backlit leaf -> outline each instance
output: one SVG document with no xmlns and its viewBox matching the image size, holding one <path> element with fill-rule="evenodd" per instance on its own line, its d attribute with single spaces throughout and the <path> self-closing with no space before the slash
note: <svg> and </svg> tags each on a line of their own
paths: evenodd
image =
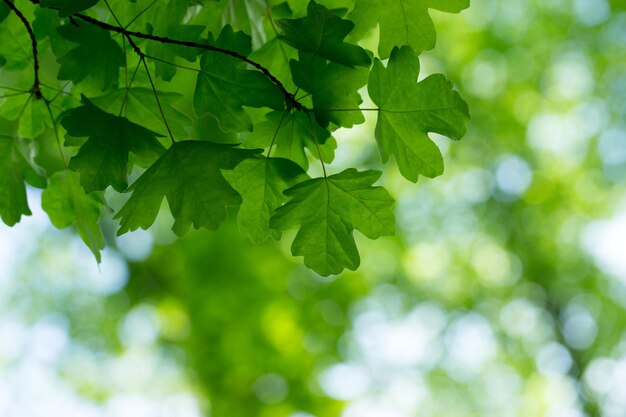
<svg viewBox="0 0 626 417">
<path fill-rule="evenodd" d="M 379 178 L 381 173 L 377 171 L 369 171 L 359 172 L 354 169 L 348 169 L 341 173 L 324 178 L 315 178 L 299 184 L 287 190 L 285 194 L 291 198 L 288 203 L 278 209 L 271 219 L 271 227 L 281 230 L 287 230 L 293 227 L 301 226 L 290 249 L 295 256 L 303 256 L 305 265 L 324 276 L 340 273 L 344 268 L 354 270 L 359 266 L 360 258 L 352 232 L 355 228 L 371 239 L 394 234 L 395 220 L 392 207 L 394 201 L 383 187 L 371 187 Z"/>
<path fill-rule="evenodd" d="M 173 144 L 131 187 L 133 195 L 115 216 L 121 220 L 118 235 L 139 228 L 147 229 L 152 225 L 161 206 L 162 200 L 166 197 L 175 220 L 173 231 L 180 236 L 184 235 L 192 225 L 196 228 L 216 229 L 221 221 L 226 218 L 226 207 L 241 205 L 241 198 L 223 177 L 221 169 L 232 169 L 243 160 L 254 156 L 258 152 L 253 150 L 238 149 L 231 146 L 202 141 L 184 141 Z"/>
<path fill-rule="evenodd" d="M 413 182 L 417 181 L 419 175 L 434 177 L 443 173 L 443 161 L 440 151 L 428 136 L 428 132 L 435 132 L 458 140 L 466 133 L 466 125 L 469 119 L 469 111 L 467 105 L 453 88 L 452 83 L 440 74 L 432 75 L 420 82 L 416 83 L 420 68 L 417 56 L 408 46 L 393 50 L 386 69 L 379 59 L 375 60 L 370 76 L 368 87 L 369 94 L 374 103 L 379 107 L 377 124 L 375 133 L 383 162 L 387 161 L 390 155 L 394 155 L 402 175 Z"/>
</svg>

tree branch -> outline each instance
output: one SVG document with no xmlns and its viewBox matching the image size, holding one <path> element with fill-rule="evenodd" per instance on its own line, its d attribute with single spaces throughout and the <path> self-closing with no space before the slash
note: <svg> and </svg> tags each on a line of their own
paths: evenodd
<svg viewBox="0 0 626 417">
<path fill-rule="evenodd" d="M 78 13 L 71 16 L 80 19 L 86 22 L 106 30 L 124 35 L 128 38 L 132 37 L 149 40 L 166 44 L 177 45 L 192 48 L 196 48 L 219 53 L 233 57 L 250 65 L 262 72 L 266 77 L 280 89 L 284 96 L 288 106 L 301 111 L 303 108 L 302 104 L 298 102 L 293 94 L 289 93 L 281 81 L 276 78 L 269 70 L 262 65 L 236 52 L 211 45 L 188 41 L 181 40 L 133 31 L 103 22 L 91 17 Z M 10 0 L 3 0 L 7 2 Z"/>
<path fill-rule="evenodd" d="M 39 72 L 39 65 L 38 52 L 37 41 L 35 35 L 31 26 L 29 22 L 21 11 L 9 0 L 3 0 L 6 4 L 16 15 L 20 20 L 27 31 L 30 37 L 33 55 L 34 63 L 34 80 L 32 88 L 32 93 L 36 99 L 41 99 L 42 95 L 40 87 Z"/>
</svg>

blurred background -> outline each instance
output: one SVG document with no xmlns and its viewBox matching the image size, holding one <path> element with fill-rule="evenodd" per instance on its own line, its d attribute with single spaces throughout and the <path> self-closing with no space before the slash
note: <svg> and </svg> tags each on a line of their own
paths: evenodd
<svg viewBox="0 0 626 417">
<path fill-rule="evenodd" d="M 622 0 L 472 0 L 471 8 L 456 16 L 432 12 L 439 36 L 436 49 L 421 55 L 423 75 L 441 71 L 453 80 L 469 104 L 473 116 L 468 135 L 459 144 L 435 137 L 447 159 L 443 177 L 410 184 L 389 164 L 382 181 L 397 199 L 398 236 L 375 241 L 359 240 L 363 261 L 360 270 L 329 278 L 318 277 L 289 255 L 290 236 L 255 247 L 247 243 L 237 230 L 235 214 L 216 232 L 199 231 L 176 241 L 169 230 L 171 219 L 163 212 L 153 230 L 126 234 L 105 251 L 100 267 L 73 232 L 54 230 L 40 208 L 40 191 L 28 192 L 32 215 L 13 228 L 0 225 L 0 417 L 198 417 L 202 416 L 323 417 L 541 417 L 626 417 L 626 2 Z M 336 135 L 339 145 L 333 173 L 348 165 L 365 166 L 379 164 L 372 136 L 375 120 L 369 115 L 367 124 Z M 113 230 L 112 220 L 104 218 L 103 227 Z"/>
</svg>

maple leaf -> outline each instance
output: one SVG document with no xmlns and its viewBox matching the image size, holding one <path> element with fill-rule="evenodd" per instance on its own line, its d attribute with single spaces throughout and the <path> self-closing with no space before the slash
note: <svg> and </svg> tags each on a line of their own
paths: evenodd
<svg viewBox="0 0 626 417">
<path fill-rule="evenodd" d="M 252 122 L 250 116 L 244 111 L 243 106 L 256 107 L 269 107 L 278 110 L 284 108 L 284 97 L 281 92 L 265 75 L 258 71 L 245 69 L 242 61 L 230 56 L 209 51 L 201 56 L 201 70 L 198 74 L 194 97 L 194 107 L 198 116 L 203 116 L 209 113 L 218 119 L 220 127 L 224 130 L 229 131 L 243 132 L 252 130 Z M 208 41 L 216 46 L 236 52 L 244 56 L 250 55 L 251 50 L 251 38 L 242 32 L 233 32 L 230 26 L 225 26 L 215 42 Z"/>
<path fill-rule="evenodd" d="M 140 160 L 153 162 L 163 151 L 163 147 L 156 138 L 158 134 L 132 122 L 123 117 L 115 116 L 100 109 L 84 96 L 82 96 L 83 105 L 70 111 L 63 119 L 61 123 L 71 137 L 88 137 L 87 142 L 82 145 L 77 154 L 70 160 L 69 168 L 80 173 L 80 182 L 87 192 L 104 189 L 111 184 L 118 192 L 127 189 L 127 178 L 129 153 L 133 152 Z"/>
<path fill-rule="evenodd" d="M 57 60 L 60 66 L 57 78 L 61 80 L 70 80 L 75 84 L 89 77 L 94 80 L 101 89 L 105 90 L 112 84 L 117 82 L 120 67 L 124 67 L 125 57 L 120 46 L 113 40 L 108 32 L 92 25 L 82 22 L 76 22 L 58 27 L 59 34 L 65 39 L 79 44 Z"/>
<path fill-rule="evenodd" d="M 340 273 L 344 268 L 355 270 L 359 265 L 360 259 L 352 231 L 356 229 L 371 239 L 394 234 L 395 220 L 392 207 L 394 201 L 383 187 L 371 187 L 380 177 L 381 172 L 372 170 L 360 172 L 354 169 L 348 169 L 338 174 L 323 178 L 315 178 L 299 184 L 287 190 L 285 194 L 291 198 L 288 203 L 276 210 L 270 222 L 272 228 L 286 230 L 301 225 L 291 246 L 293 256 L 303 256 L 305 265 L 324 276 Z"/>
<path fill-rule="evenodd" d="M 0 135 L 0 171 L 3 173 L 0 176 L 0 216 L 6 225 L 12 226 L 19 222 L 22 215 L 31 215 L 27 200 L 24 180 L 37 175 L 36 174 L 25 159 L 19 148 L 16 140 L 10 137 Z"/>
<path fill-rule="evenodd" d="M 65 169 L 50 176 L 48 186 L 42 194 L 42 207 L 49 217 L 54 226 L 61 229 L 74 225 L 79 235 L 95 256 L 99 263 L 101 260 L 100 252 L 104 247 L 105 242 L 98 222 L 103 204 L 103 196 L 98 192 L 86 193 L 80 184 L 79 174 Z"/>
<path fill-rule="evenodd" d="M 164 36 L 183 41 L 199 42 L 201 34 L 204 30 L 204 26 L 196 25 L 182 24 L 189 8 L 186 2 L 178 0 L 170 0 L 166 6 L 158 5 L 154 9 L 154 23 L 149 25 L 149 33 L 153 33 L 160 36 Z M 204 52 L 200 49 L 168 44 L 157 42 L 149 42 L 146 47 L 147 55 L 158 58 L 160 61 L 155 62 L 157 76 L 169 82 L 176 73 L 176 69 L 175 65 L 178 57 L 182 58 L 190 62 L 194 62 L 197 56 Z"/>
<path fill-rule="evenodd" d="M 17 132 L 21 137 L 33 139 L 43 133 L 50 124 L 50 119 L 44 102 L 40 100 L 35 100 L 29 95 L 21 95 L 5 99 L 0 108 L 0 115 L 9 120 L 18 120 L 18 128 Z"/>
<path fill-rule="evenodd" d="M 371 60 L 369 55 L 363 48 L 343 41 L 346 36 L 353 30 L 355 24 L 350 21 L 342 19 L 331 12 L 325 7 L 311 0 L 308 5 L 306 17 L 298 19 L 277 19 L 276 23 L 283 31 L 283 35 L 278 35 L 280 39 L 302 52 L 311 53 L 334 62 L 348 66 L 364 66 L 369 67 Z"/>
<path fill-rule="evenodd" d="M 222 175 L 221 169 L 231 169 L 244 159 L 252 157 L 260 151 L 234 148 L 233 146 L 202 141 L 183 141 L 174 143 L 129 189 L 133 191 L 132 196 L 116 215 L 121 220 L 118 235 L 139 228 L 147 229 L 152 225 L 161 206 L 162 200 L 166 197 L 175 222 L 172 229 L 178 236 L 184 235 L 192 225 L 196 228 L 204 227 L 210 229 L 216 229 L 220 222 L 226 218 L 226 207 L 241 204 L 241 197 L 229 184 Z"/>
<path fill-rule="evenodd" d="M 383 162 L 387 161 L 390 155 L 395 155 L 398 166 L 403 176 L 413 182 L 417 181 L 419 175 L 430 177 L 440 175 L 443 171 L 443 161 L 440 151 L 428 136 L 427 132 L 435 132 L 458 140 L 466 133 L 466 125 L 469 119 L 469 111 L 467 105 L 453 88 L 452 83 L 440 74 L 432 75 L 416 84 L 420 69 L 418 57 L 409 46 L 405 46 L 400 49 L 394 47 L 386 69 L 380 60 L 376 59 L 370 74 L 368 89 L 371 99 L 379 108 L 375 134 Z"/>
<path fill-rule="evenodd" d="M 41 6 L 58 10 L 59 16 L 66 17 L 71 15 L 85 10 L 92 7 L 97 4 L 99 0 L 41 0 Z"/>
<path fill-rule="evenodd" d="M 363 122 L 364 118 L 358 107 L 362 100 L 357 90 L 367 83 L 368 72 L 367 68 L 352 68 L 315 58 L 313 55 L 301 53 L 298 61 L 292 60 L 290 64 L 294 82 L 298 86 L 312 95 L 313 109 L 318 122 L 325 127 L 331 122 L 338 126 L 349 127 Z"/>
<path fill-rule="evenodd" d="M 19 19 L 14 17 L 2 22 L 0 26 L 0 33 L 2 37 L 2 41 L 0 41 L 0 67 L 7 70 L 22 70 L 31 64 L 32 59 L 31 46 L 29 37 L 25 36 L 24 29 Z M 0 4 L 6 6 L 3 0 L 0 3 Z M 0 13 L 3 11 L 0 8 Z"/>
<path fill-rule="evenodd" d="M 469 6 L 470 0 L 356 0 L 354 10 L 349 16 L 356 26 L 355 34 L 358 39 L 378 24 L 380 29 L 380 38 L 378 48 L 378 52 L 381 59 L 388 58 L 394 46 L 409 45 L 417 52 L 431 49 L 435 46 L 436 36 L 434 25 L 427 9 L 431 8 L 448 12 L 459 12 Z"/>
<path fill-rule="evenodd" d="M 309 149 L 312 156 L 319 158 L 320 154 L 323 162 L 328 163 L 332 162 L 337 145 L 335 140 L 326 129 L 322 128 L 313 118 L 311 122 L 305 113 L 292 111 L 285 115 L 281 112 L 271 112 L 266 115 L 266 120 L 256 125 L 253 131 L 245 138 L 245 146 L 252 148 L 267 148 L 274 140 L 273 156 L 290 159 L 303 168 L 308 170 L 309 164 L 305 148 Z M 316 140 L 319 145 L 319 155 L 317 151 Z"/>
<path fill-rule="evenodd" d="M 121 88 L 108 94 L 90 99 L 95 105 L 106 112 L 116 114 L 124 104 L 124 116 L 130 121 L 138 125 L 149 126 L 154 131 L 164 136 L 168 134 L 152 89 L 143 87 L 132 87 L 128 89 Z M 172 132 L 177 139 L 184 139 L 188 137 L 187 128 L 191 123 L 190 118 L 171 104 L 181 99 L 182 94 L 171 92 L 156 91 L 158 95 L 165 117 Z"/>
<path fill-rule="evenodd" d="M 303 170 L 293 162 L 287 159 L 279 158 L 259 158 L 244 160 L 232 170 L 223 172 L 224 176 L 233 188 L 240 193 L 243 200 L 238 216 L 238 221 L 241 232 L 250 239 L 251 243 L 262 243 L 270 237 L 278 240 L 282 234 L 278 231 L 269 229 L 269 221 L 274 212 L 284 201 L 283 191 L 298 182 L 308 178 Z"/>
</svg>

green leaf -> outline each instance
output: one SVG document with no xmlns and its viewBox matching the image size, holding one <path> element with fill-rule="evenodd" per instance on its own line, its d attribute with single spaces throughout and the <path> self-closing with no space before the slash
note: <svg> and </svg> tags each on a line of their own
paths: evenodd
<svg viewBox="0 0 626 417">
<path fill-rule="evenodd" d="M 300 167 L 289 160 L 280 158 L 260 158 L 256 159 L 248 159 L 242 162 L 231 171 L 223 171 L 223 175 L 233 188 L 241 194 L 243 201 L 238 216 L 239 229 L 252 243 L 259 244 L 271 237 L 277 240 L 282 236 L 279 231 L 270 229 L 269 221 L 275 210 L 283 204 L 284 198 L 283 191 L 297 182 L 308 178 L 305 173 Z"/>
<path fill-rule="evenodd" d="M 0 135 L 0 171 L 3 173 L 0 176 L 0 216 L 6 225 L 12 226 L 19 222 L 22 215 L 32 215 L 28 206 L 24 181 L 25 177 L 32 173 L 32 169 L 29 165 L 17 146 L 16 140 L 10 137 Z"/>
<path fill-rule="evenodd" d="M 335 139 L 312 118 L 310 123 L 306 113 L 291 111 L 283 117 L 284 112 L 271 112 L 266 115 L 266 120 L 256 125 L 254 130 L 246 137 L 245 146 L 253 148 L 267 148 L 274 139 L 272 154 L 276 157 L 286 158 L 292 160 L 304 169 L 308 169 L 309 163 L 305 148 L 309 149 L 311 155 L 319 159 L 316 142 L 318 142 L 323 162 L 330 163 L 334 158 L 334 152 L 337 146 Z"/>
<path fill-rule="evenodd" d="M 32 48 L 30 39 L 22 23 L 15 15 L 0 24 L 0 58 L 2 58 L 0 67 L 7 70 L 22 70 L 32 66 Z M 5 4 L 3 0 L 0 3 Z"/>
<path fill-rule="evenodd" d="M 348 66 L 364 66 L 369 67 L 371 60 L 366 51 L 360 47 L 343 41 L 355 26 L 351 21 L 342 19 L 331 12 L 325 7 L 310 0 L 307 10 L 307 16 L 299 19 L 279 19 L 275 22 L 284 32 L 278 38 L 302 52 L 311 53 L 334 62 Z"/>
<path fill-rule="evenodd" d="M 168 134 L 152 89 L 141 87 L 133 87 L 128 90 L 121 88 L 108 94 L 90 99 L 93 103 L 107 113 L 118 114 L 124 101 L 124 116 L 130 121 L 136 124 L 149 127 L 154 131 L 164 136 Z M 187 128 L 192 124 L 190 118 L 175 108 L 172 103 L 182 99 L 182 94 L 170 92 L 157 91 L 159 99 L 167 121 L 170 128 L 177 139 L 184 139 L 188 138 Z"/>
<path fill-rule="evenodd" d="M 166 6 L 162 5 L 158 5 L 154 7 L 153 22 L 150 32 L 156 35 L 184 41 L 199 42 L 200 36 L 204 30 L 204 26 L 183 24 L 182 23 L 186 16 L 189 6 L 187 2 L 178 0 L 170 0 Z M 154 57 L 172 64 L 176 64 L 178 56 L 190 62 L 195 61 L 197 56 L 201 54 L 204 50 L 176 45 L 167 44 L 159 42 L 148 42 L 146 48 L 147 55 Z M 155 60 L 156 71 L 156 75 L 164 80 L 169 81 L 173 78 L 176 73 L 176 66 Z"/>
<path fill-rule="evenodd" d="M 339 126 L 348 127 L 365 122 L 363 115 L 358 109 L 362 99 L 357 90 L 367 83 L 368 72 L 367 68 L 352 68 L 330 62 L 326 62 L 309 54 L 300 54 L 300 60 L 290 62 L 294 81 L 296 85 L 312 95 L 313 109 L 318 122 L 325 127 L 331 122 Z"/>
<path fill-rule="evenodd" d="M 64 170 L 56 173 L 50 177 L 48 186 L 42 195 L 42 207 L 55 227 L 61 229 L 74 225 L 80 236 L 99 262 L 101 261 L 100 251 L 104 248 L 105 243 L 98 222 L 103 204 L 103 197 L 98 193 L 85 193 L 79 182 L 79 174 L 68 170 Z"/>
<path fill-rule="evenodd" d="M 470 0 L 356 0 L 354 11 L 350 14 L 350 18 L 356 24 L 355 37 L 359 39 L 378 24 L 380 29 L 380 38 L 378 48 L 378 53 L 381 59 L 385 59 L 389 57 L 392 49 L 396 46 L 406 45 L 411 46 L 417 53 L 431 49 L 435 46 L 436 36 L 435 29 L 428 10 L 430 8 L 448 12 L 459 12 L 469 6 Z"/>
<path fill-rule="evenodd" d="M 440 74 L 433 75 L 416 84 L 420 69 L 418 57 L 407 45 L 400 49 L 396 48 L 392 51 L 387 68 L 377 58 L 374 63 L 368 85 L 368 92 L 373 102 L 379 107 L 377 124 L 375 133 L 383 162 L 387 161 L 390 155 L 395 155 L 398 166 L 403 176 L 413 182 L 417 181 L 419 175 L 434 177 L 443 173 L 443 161 L 440 151 L 428 136 L 428 132 L 438 133 L 458 140 L 466 133 L 466 125 L 469 119 L 469 111 L 467 105 L 453 87 L 452 83 Z"/>
<path fill-rule="evenodd" d="M 156 138 L 158 134 L 132 122 L 125 118 L 112 115 L 103 111 L 97 107 L 86 97 L 82 95 L 83 106 L 71 110 L 63 119 L 61 123 L 66 130 L 68 135 L 75 137 L 88 137 L 87 141 L 70 161 L 69 168 L 80 173 L 80 182 L 87 192 L 104 189 L 111 184 L 115 190 L 122 191 L 127 188 L 128 159 L 131 151 L 143 162 L 148 163 L 154 161 L 163 151 L 163 147 Z"/>
<path fill-rule="evenodd" d="M 18 128 L 17 133 L 22 137 L 32 139 L 45 132 L 46 127 L 51 126 L 51 121 L 44 102 L 41 100 L 34 99 L 29 93 L 12 97 L 6 99 L 0 108 L 0 115 L 9 120 L 18 120 Z"/>
<path fill-rule="evenodd" d="M 120 219 L 120 228 L 117 235 L 139 228 L 147 229 L 153 224 L 165 196 L 175 221 L 172 229 L 179 236 L 184 235 L 192 225 L 196 228 L 204 227 L 210 229 L 216 229 L 221 221 L 226 218 L 226 207 L 241 204 L 241 198 L 223 177 L 221 170 L 234 168 L 240 161 L 254 156 L 259 151 L 238 149 L 231 146 L 202 141 L 184 141 L 173 144 L 131 187 L 133 194 L 115 217 Z"/>
<path fill-rule="evenodd" d="M 11 11 L 8 5 L 3 1 L 1 1 L 0 4 L 0 23 L 4 21 L 8 16 L 11 12 Z"/>
<path fill-rule="evenodd" d="M 291 198 L 289 202 L 278 209 L 271 219 L 271 227 L 281 230 L 286 230 L 301 225 L 291 246 L 293 256 L 304 256 L 304 264 L 324 276 L 340 273 L 345 267 L 353 271 L 359 266 L 360 260 L 352 230 L 357 229 L 370 239 L 394 234 L 395 220 L 392 207 L 394 201 L 383 187 L 372 187 L 373 183 L 379 179 L 381 173 L 377 171 L 369 171 L 359 172 L 354 169 L 348 169 L 341 173 L 324 178 L 315 178 L 299 184 L 287 190 L 285 194 Z"/>
<path fill-rule="evenodd" d="M 287 46 L 276 38 L 270 40 L 259 49 L 254 51 L 250 54 L 249 58 L 265 67 L 284 84 L 288 91 L 295 91 L 295 85 L 292 80 L 289 64 L 289 60 L 297 58 L 297 52 Z"/>
<path fill-rule="evenodd" d="M 60 66 L 57 78 L 61 80 L 70 80 L 74 83 L 78 83 L 88 77 L 93 80 L 100 89 L 105 90 L 111 85 L 118 82 L 119 68 L 124 66 L 125 57 L 121 48 L 111 37 L 109 32 L 84 22 L 76 22 L 72 24 L 67 24 L 58 28 L 59 34 L 65 39 L 79 44 L 57 60 Z"/>
<path fill-rule="evenodd" d="M 60 17 L 66 17 L 79 12 L 83 11 L 92 7 L 97 4 L 99 0 L 41 0 L 41 6 L 43 7 L 57 9 Z"/>
<path fill-rule="evenodd" d="M 246 132 L 252 130 L 252 122 L 250 116 L 244 111 L 243 106 L 256 107 L 268 107 L 278 110 L 284 108 L 284 97 L 278 88 L 262 72 L 247 69 L 242 61 L 224 54 L 208 51 L 201 57 L 201 70 L 198 74 L 194 97 L 194 108 L 199 117 L 210 114 L 218 119 L 220 127 L 226 131 Z M 242 32 L 233 33 L 231 27 L 226 25 L 215 42 L 208 40 L 216 46 L 236 52 L 244 56 L 248 55 L 251 50 L 251 44 L 250 37 Z"/>
</svg>

